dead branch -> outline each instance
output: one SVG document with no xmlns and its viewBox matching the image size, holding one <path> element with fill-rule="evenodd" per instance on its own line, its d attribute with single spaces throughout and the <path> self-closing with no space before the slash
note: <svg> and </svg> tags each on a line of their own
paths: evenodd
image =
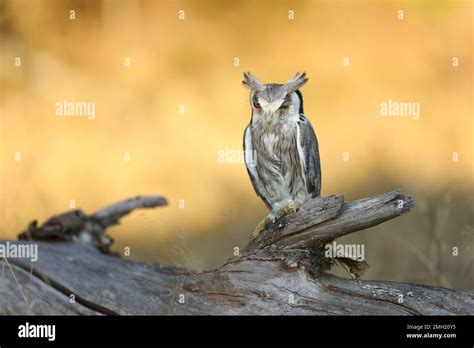
<svg viewBox="0 0 474 348">
<path fill-rule="evenodd" d="M 311 199 L 304 204 L 297 213 L 289 214 L 267 227 L 267 231 L 263 233 L 248 246 L 247 250 L 264 248 L 295 249 L 308 248 L 319 242 L 326 243 L 342 236 L 371 227 L 398 216 L 407 212 L 413 207 L 414 203 L 409 196 L 403 195 L 397 190 L 382 195 L 358 200 L 351 203 L 344 203 L 344 196 L 336 195 Z"/>
<path fill-rule="evenodd" d="M 19 234 L 18 239 L 23 240 L 73 241 L 93 245 L 103 252 L 109 253 L 113 239 L 106 234 L 106 228 L 119 223 L 119 219 L 134 210 L 140 208 L 152 208 L 166 205 L 167 201 L 164 197 L 155 195 L 147 195 L 145 196 L 139 196 L 109 205 L 90 215 L 85 214 L 82 210 L 77 209 L 54 216 L 49 219 L 40 227 L 37 224 L 37 219 L 31 222 L 26 231 Z"/>
</svg>

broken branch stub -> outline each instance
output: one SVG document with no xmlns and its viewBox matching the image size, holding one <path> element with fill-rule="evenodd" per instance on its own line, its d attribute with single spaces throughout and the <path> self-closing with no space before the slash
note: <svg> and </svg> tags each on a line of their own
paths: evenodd
<svg viewBox="0 0 474 348">
<path fill-rule="evenodd" d="M 93 214 L 91 218 L 99 221 L 105 228 L 111 225 L 117 224 L 121 217 L 128 214 L 135 209 L 142 208 L 152 208 L 167 205 L 167 200 L 163 196 L 155 195 L 142 195 L 116 203 L 109 205 Z"/>
</svg>

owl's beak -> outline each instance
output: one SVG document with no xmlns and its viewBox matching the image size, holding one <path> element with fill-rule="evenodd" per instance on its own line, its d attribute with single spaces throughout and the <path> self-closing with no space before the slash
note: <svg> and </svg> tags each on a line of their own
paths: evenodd
<svg viewBox="0 0 474 348">
<path fill-rule="evenodd" d="M 265 115 L 268 116 L 275 113 L 280 107 L 282 103 L 277 101 L 275 102 L 270 103 L 267 105 L 262 105 L 262 110 Z"/>
</svg>

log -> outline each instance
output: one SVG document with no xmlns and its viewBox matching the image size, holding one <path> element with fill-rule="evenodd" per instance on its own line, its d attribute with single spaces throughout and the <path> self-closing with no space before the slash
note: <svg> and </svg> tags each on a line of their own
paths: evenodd
<svg viewBox="0 0 474 348">
<path fill-rule="evenodd" d="M 318 197 L 305 203 L 298 212 L 285 216 L 270 225 L 237 256 L 230 259 L 219 269 L 198 273 L 171 266 L 130 261 L 123 257 L 113 257 L 94 243 L 60 240 L 7 241 L 13 245 L 37 245 L 39 258 L 36 263 L 27 258 L 3 257 L 0 280 L 0 312 L 7 315 L 31 314 L 106 315 L 308 315 L 474 315 L 474 293 L 438 287 L 392 282 L 340 278 L 325 272 L 335 261 L 323 256 L 324 245 L 341 236 L 376 225 L 407 212 L 414 206 L 412 199 L 396 190 L 382 195 L 346 203 L 343 196 Z M 108 220 L 117 222 L 122 213 L 115 219 Z M 111 209 L 123 212 L 127 210 Z"/>
</svg>

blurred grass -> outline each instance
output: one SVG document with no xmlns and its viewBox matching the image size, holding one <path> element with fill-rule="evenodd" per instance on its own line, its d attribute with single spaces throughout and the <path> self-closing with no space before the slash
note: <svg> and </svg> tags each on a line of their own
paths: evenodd
<svg viewBox="0 0 474 348">
<path fill-rule="evenodd" d="M 165 262 L 198 269 L 215 268 L 230 256 L 235 246 L 244 247 L 252 230 L 265 213 L 264 204 L 255 196 L 243 164 L 219 164 L 216 153 L 224 148 L 241 149 L 243 129 L 249 121 L 248 92 L 240 86 L 242 72 L 249 69 L 264 81 L 281 82 L 298 70 L 306 70 L 311 80 L 304 88 L 305 109 L 316 129 L 319 138 L 323 172 L 323 194 L 342 193 L 350 200 L 398 188 L 414 196 L 417 206 L 412 213 L 346 239 L 364 243 L 371 268 L 365 277 L 474 289 L 472 276 L 473 180 L 472 65 L 472 2 L 466 1 L 271 1 L 86 1 L 46 1 L 0 0 L 1 83 L 0 162 L 0 237 L 13 238 L 33 219 L 43 220 L 68 208 L 70 199 L 88 213 L 111 202 L 141 193 L 166 195 L 170 200 L 170 207 L 133 213 L 109 232 L 115 237 L 117 250 L 130 245 L 133 259 Z M 421 102 L 421 120 L 379 116 L 379 104 L 387 100 Z M 55 103 L 63 100 L 96 102 L 96 119 L 55 117 Z M 22 57 L 22 68 L 14 68 L 14 57 Z M 76 10 L 76 21 L 67 19 L 70 8 Z M 459 57 L 460 67 L 451 67 L 452 56 Z M 186 10 L 186 20 L 180 22 L 177 11 Z M 398 9 L 405 11 L 405 20 L 397 20 Z M 131 57 L 131 67 L 123 67 L 124 57 Z M 459 246 L 459 257 L 452 256 L 452 246 Z M 342 58 L 350 58 L 350 67 L 342 67 Z M 288 10 L 295 10 L 295 20 L 288 20 Z M 124 152 L 131 152 L 131 161 L 123 161 Z M 452 161 L 452 152 L 459 152 L 459 162 Z M 16 151 L 22 154 L 22 162 L 14 161 Z M 185 114 L 179 114 L 179 105 L 185 105 Z M 343 152 L 349 152 L 349 161 L 343 161 Z M 179 200 L 185 200 L 185 209 L 179 209 Z M 241 66 L 232 65 L 236 56 Z"/>
</svg>

